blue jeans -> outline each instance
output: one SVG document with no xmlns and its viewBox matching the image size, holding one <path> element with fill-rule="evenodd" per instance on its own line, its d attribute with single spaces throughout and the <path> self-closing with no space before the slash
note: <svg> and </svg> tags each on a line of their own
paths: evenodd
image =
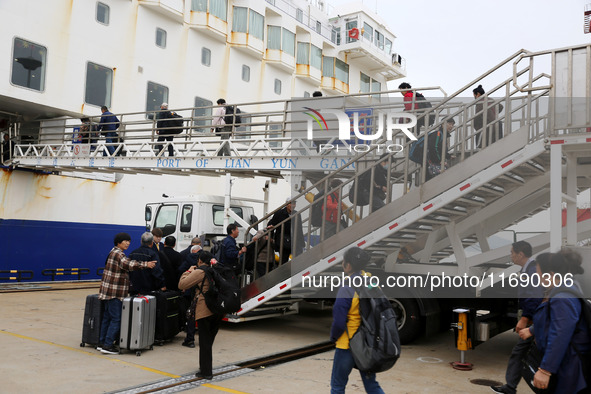
<svg viewBox="0 0 591 394">
<path fill-rule="evenodd" d="M 108 144 L 118 143 L 118 136 L 116 132 L 107 132 L 105 142 Z M 106 147 L 111 156 L 113 156 L 115 152 L 116 146 L 112 145 L 110 145 Z M 107 156 L 105 152 L 103 152 L 103 156 Z"/>
<path fill-rule="evenodd" d="M 105 347 L 111 347 L 115 341 L 119 341 L 119 336 L 121 321 L 122 305 L 122 301 L 116 298 L 114 298 L 105 302 L 105 308 L 101 325 L 99 344 Z"/>
<path fill-rule="evenodd" d="M 347 384 L 349 375 L 354 367 L 355 363 L 351 351 L 348 349 L 342 349 L 336 348 L 335 352 L 331 380 L 331 394 L 336 394 L 345 393 L 345 388 Z M 360 373 L 366 392 L 372 394 L 384 394 L 384 393 L 379 384 L 375 379 L 375 373 L 369 373 L 360 371 Z"/>
</svg>

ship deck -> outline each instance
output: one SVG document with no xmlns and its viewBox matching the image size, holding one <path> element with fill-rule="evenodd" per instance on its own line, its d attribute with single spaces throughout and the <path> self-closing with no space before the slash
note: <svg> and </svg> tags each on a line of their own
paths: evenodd
<svg viewBox="0 0 591 394">
<path fill-rule="evenodd" d="M 331 311 L 314 304 L 304 304 L 300 309 L 300 314 L 237 324 L 223 323 L 214 345 L 214 379 L 210 381 L 196 380 L 194 376 L 198 362 L 198 350 L 180 346 L 184 336 L 183 331 L 169 343 L 143 352 L 139 357 L 133 352 L 124 352 L 118 355 L 105 355 L 90 346 L 80 347 L 85 297 L 98 291 L 98 282 L 73 284 L 44 283 L 36 285 L 4 287 L 0 293 L 2 308 L 0 335 L 4 356 L 0 362 L 1 393 L 31 393 L 173 392 L 184 391 L 209 393 L 220 392 L 243 393 L 266 392 L 299 393 L 329 392 L 334 349 L 299 359 L 259 368 L 235 368 L 243 362 L 323 342 L 328 339 L 331 321 Z M 386 393 L 448 392 L 461 393 L 491 392 L 487 385 L 504 380 L 506 361 L 517 338 L 512 331 L 502 334 L 466 353 L 466 361 L 475 364 L 472 371 L 453 370 L 448 363 L 459 360 L 460 355 L 454 346 L 453 332 L 449 331 L 403 346 L 401 357 L 393 369 L 378 375 L 378 380 Z M 352 371 L 347 392 L 364 392 L 358 372 Z M 151 391 L 154 384 L 169 387 L 163 391 Z M 175 385 L 182 380 L 194 380 L 183 386 Z"/>
</svg>

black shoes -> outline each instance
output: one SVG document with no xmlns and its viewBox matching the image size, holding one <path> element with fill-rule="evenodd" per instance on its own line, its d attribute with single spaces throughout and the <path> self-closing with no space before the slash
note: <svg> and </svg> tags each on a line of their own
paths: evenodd
<svg viewBox="0 0 591 394">
<path fill-rule="evenodd" d="M 515 394 L 515 391 L 511 389 L 504 385 L 500 386 L 490 386 L 491 390 L 496 393 L 505 394 Z"/>
<path fill-rule="evenodd" d="M 213 375 L 204 375 L 199 371 L 194 375 L 198 378 L 207 379 L 207 380 L 211 380 L 213 379 Z"/>
<path fill-rule="evenodd" d="M 109 346 L 111 347 L 102 347 L 101 352 L 101 353 L 108 354 L 112 354 L 117 355 L 119 354 L 119 350 L 118 348 L 114 346 Z"/>
<path fill-rule="evenodd" d="M 182 347 L 183 346 L 191 348 L 195 348 L 195 344 L 196 343 L 192 342 L 183 341 L 182 343 Z"/>
</svg>

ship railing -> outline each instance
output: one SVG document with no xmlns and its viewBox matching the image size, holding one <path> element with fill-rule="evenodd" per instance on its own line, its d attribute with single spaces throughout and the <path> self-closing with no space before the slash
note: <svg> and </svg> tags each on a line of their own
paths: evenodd
<svg viewBox="0 0 591 394">
<path fill-rule="evenodd" d="M 442 151 L 451 153 L 454 157 L 453 163 L 447 163 L 444 154 L 440 163 L 442 171 L 453 171 L 453 165 L 463 161 L 468 157 L 488 149 L 495 149 L 492 137 L 485 138 L 481 135 L 490 128 L 502 124 L 504 136 L 527 128 L 527 143 L 560 135 L 591 132 L 591 108 L 589 104 L 590 80 L 587 76 L 590 68 L 591 46 L 587 45 L 534 53 L 523 50 L 517 52 L 455 93 L 435 104 L 421 116 L 433 116 L 434 122 L 422 133 L 426 139 L 422 165 L 416 165 L 409 161 L 409 149 L 411 142 L 407 142 L 402 153 L 382 155 L 374 148 L 355 156 L 344 165 L 294 194 L 291 201 L 297 202 L 297 211 L 273 228 L 282 235 L 289 231 L 293 258 L 368 215 L 381 206 L 389 204 L 407 193 L 409 189 L 425 182 L 426 152 L 430 131 L 443 129 L 447 119 L 454 118 L 456 122 L 455 131 Z M 360 177 L 368 173 L 371 180 L 380 165 L 386 166 L 386 198 L 373 199 L 374 188 L 370 187 L 367 205 L 359 206 L 359 191 L 352 196 L 353 185 L 359 185 Z M 338 196 L 337 222 L 328 226 L 324 216 L 319 226 L 312 225 L 313 207 L 318 204 L 325 207 L 329 193 Z M 476 99 L 462 99 L 462 96 L 472 96 L 472 88 L 493 80 L 501 81 L 490 88 L 486 94 Z M 578 88 L 582 92 L 587 92 L 587 96 L 577 101 L 566 97 L 565 101 L 561 102 L 558 88 L 569 95 Z M 292 202 L 287 202 L 252 225 L 253 229 L 268 222 L 275 213 Z M 492 119 L 488 115 L 488 108 L 503 104 L 503 110 Z M 474 120 L 481 116 L 483 125 L 481 129 L 475 129 Z M 574 68 L 578 69 L 578 73 L 561 73 Z M 345 173 L 348 168 L 354 168 L 355 174 Z M 480 147 L 476 141 L 480 134 L 481 138 Z M 282 245 L 278 245 L 279 251 L 286 248 Z M 323 191 L 321 197 L 313 197 Z M 523 59 L 530 61 L 525 66 Z M 584 109 L 580 103 L 588 104 Z M 479 103 L 483 109 L 476 109 Z M 559 80 L 558 72 L 564 80 Z"/>
</svg>

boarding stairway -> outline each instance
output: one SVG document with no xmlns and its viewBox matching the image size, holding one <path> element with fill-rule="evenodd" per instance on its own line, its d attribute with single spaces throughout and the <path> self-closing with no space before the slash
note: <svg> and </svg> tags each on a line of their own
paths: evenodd
<svg viewBox="0 0 591 394">
<path fill-rule="evenodd" d="M 549 208 L 552 232 L 529 237 L 535 253 L 545 250 L 556 250 L 565 244 L 572 245 L 591 236 L 591 223 L 576 223 L 576 196 L 591 185 L 591 138 L 590 71 L 591 46 L 583 46 L 533 53 L 521 50 L 418 117 L 434 116 L 434 123 L 421 133 L 426 136 L 426 147 L 430 131 L 439 129 L 451 116 L 456 120 L 455 131 L 444 150 L 454 155 L 448 162 L 448 168 L 432 179 L 426 181 L 426 153 L 421 166 L 408 160 L 408 142 L 403 155 L 380 155 L 375 149 L 354 158 L 344 167 L 332 172 L 293 197 L 299 210 L 275 229 L 284 232 L 286 226 L 292 226 L 291 245 L 297 244 L 298 233 L 305 238 L 304 247 L 287 263 L 259 278 L 243 289 L 243 306 L 238 315 L 253 310 L 278 295 L 298 289 L 306 278 L 333 271 L 339 273 L 344 252 L 353 245 L 371 251 L 373 268 L 392 275 L 427 275 L 431 272 L 449 275 L 485 275 L 491 272 L 516 272 L 515 266 L 509 265 L 507 246 L 493 251 L 488 242 L 488 237 Z M 356 207 L 355 198 L 348 199 L 352 185 L 365 171 L 373 174 L 382 163 L 387 169 L 387 194 L 384 207 L 372 212 L 372 206 Z M 313 226 L 310 220 L 313 204 L 326 204 L 326 194 L 337 193 L 340 203 L 339 216 L 346 219 L 347 226 L 338 223 L 335 235 L 327 234 L 326 220 L 319 226 Z M 460 99 L 471 93 L 471 89 L 494 74 L 505 73 L 512 67 L 513 73 L 479 99 Z M 478 243 L 483 253 L 475 256 L 466 255 L 466 247 Z M 495 118 L 487 120 L 488 107 L 504 106 Z M 495 142 L 491 137 L 501 123 L 505 137 Z M 473 125 L 477 116 L 482 116 L 484 127 L 477 131 Z M 408 297 L 424 296 L 420 288 L 401 295 Z M 562 205 L 567 209 L 567 226 L 562 230 Z M 324 197 L 312 203 L 310 196 L 324 190 Z M 477 141 L 478 135 L 484 135 L 484 130 L 489 131 L 480 146 Z M 479 296 L 483 288 L 469 289 L 473 296 Z M 253 225 L 265 223 L 275 212 Z M 355 167 L 354 175 L 343 170 Z M 482 111 L 473 110 L 481 102 Z M 336 186 L 332 183 L 336 178 L 342 182 Z M 577 72 L 564 73 L 566 69 Z M 542 68 L 549 63 L 550 69 Z"/>
</svg>

